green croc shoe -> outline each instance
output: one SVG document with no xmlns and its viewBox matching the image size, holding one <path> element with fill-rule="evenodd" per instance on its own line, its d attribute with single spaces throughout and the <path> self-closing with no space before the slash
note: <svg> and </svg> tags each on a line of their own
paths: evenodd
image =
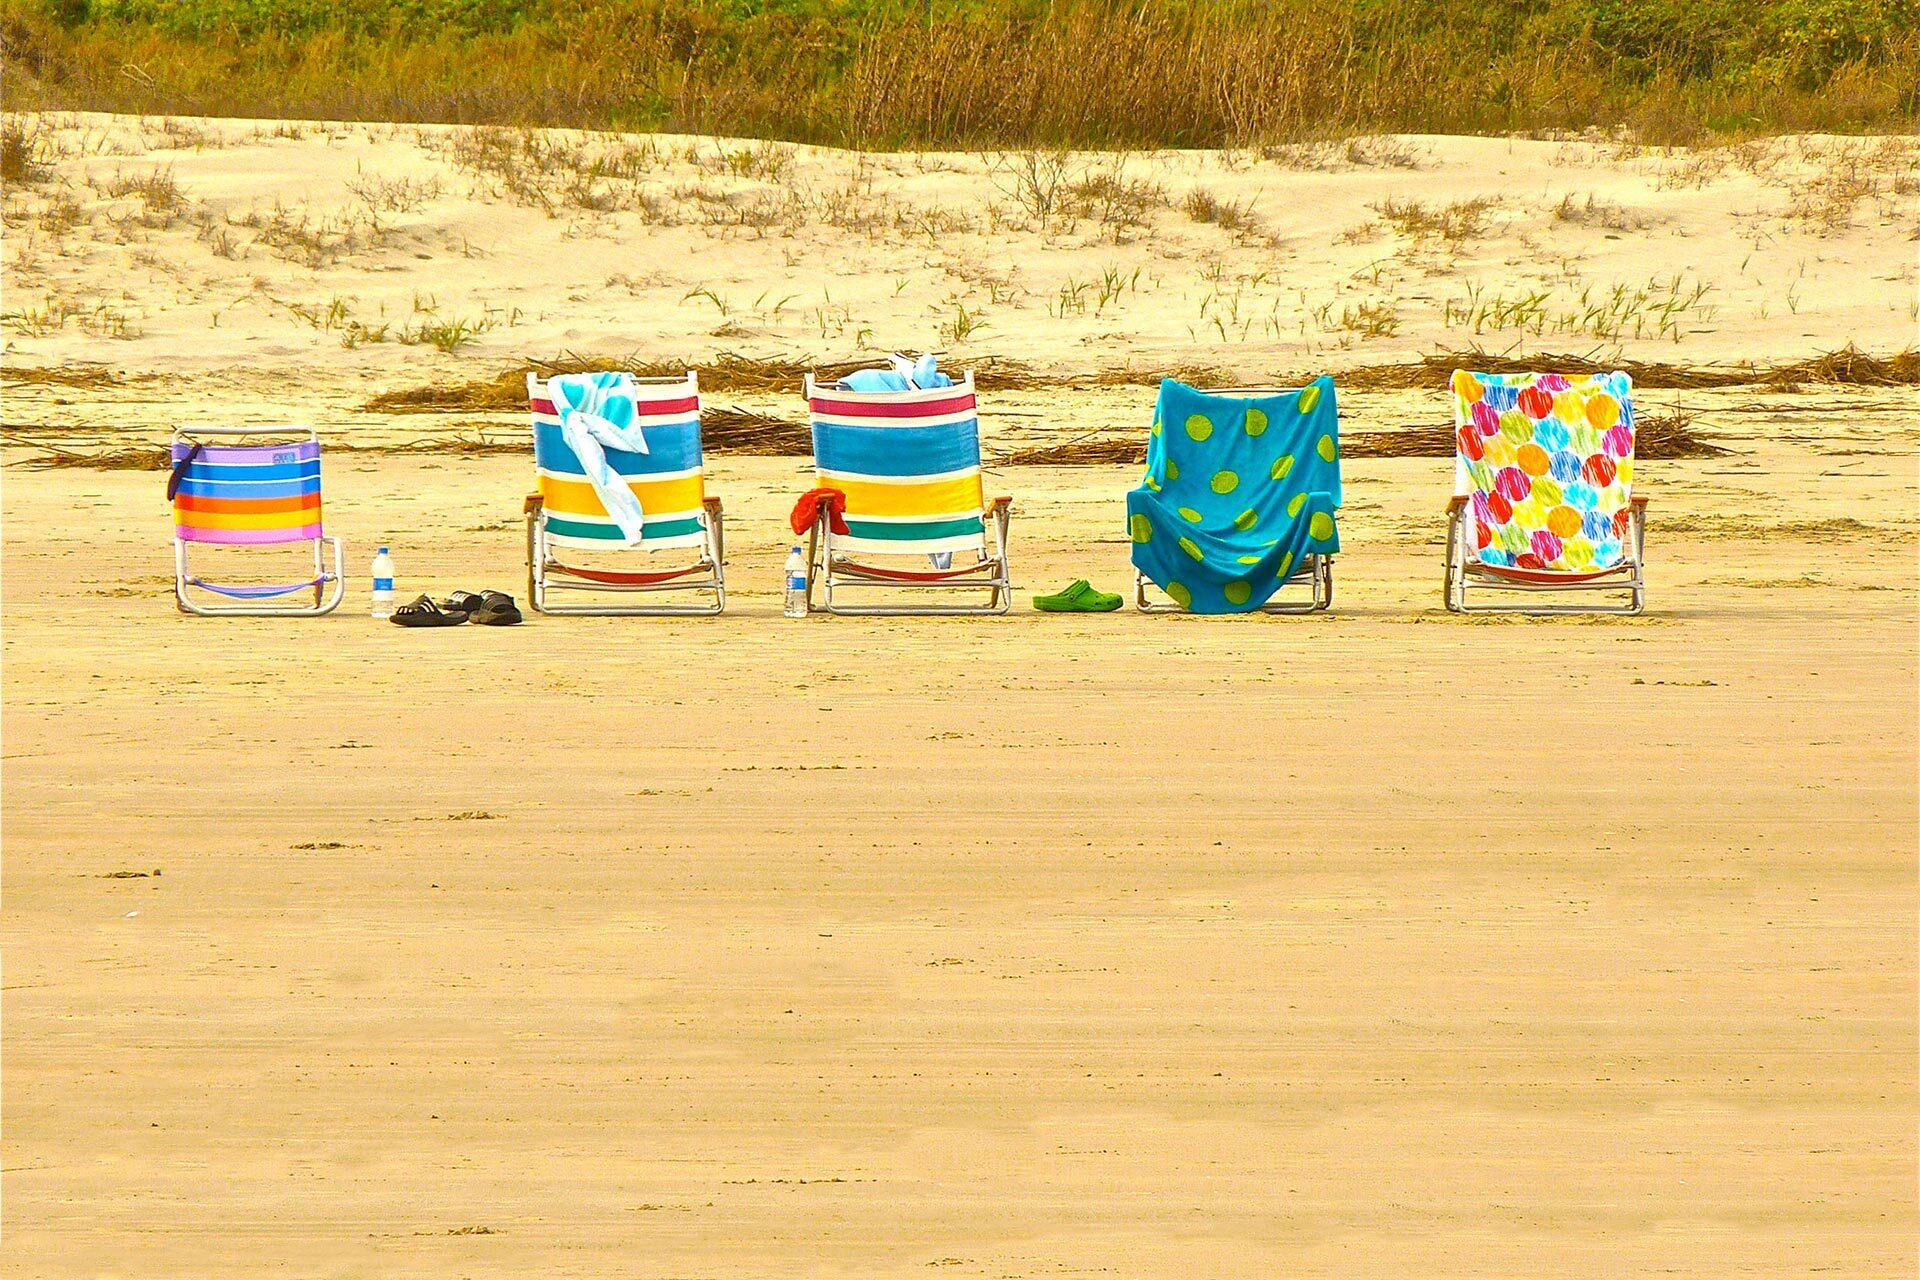
<svg viewBox="0 0 1920 1280">
<path fill-rule="evenodd" d="M 1049 612 L 1110 612 L 1120 609 L 1123 598 L 1117 594 L 1105 593 L 1093 589 L 1087 580 L 1079 579 L 1055 594 L 1033 597 L 1032 603 L 1037 610 Z"/>
</svg>

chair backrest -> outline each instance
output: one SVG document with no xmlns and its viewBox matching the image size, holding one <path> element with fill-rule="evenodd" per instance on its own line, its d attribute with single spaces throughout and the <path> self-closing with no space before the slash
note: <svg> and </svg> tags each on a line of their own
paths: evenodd
<svg viewBox="0 0 1920 1280">
<path fill-rule="evenodd" d="M 266 446 L 219 445 L 194 440 L 190 431 L 177 432 L 170 453 L 175 469 L 189 457 L 172 501 L 176 537 L 186 541 L 220 544 L 272 544 L 319 539 L 322 535 L 320 445 L 316 435 L 291 443 Z"/>
<path fill-rule="evenodd" d="M 645 514 L 641 550 L 701 545 L 704 535 L 701 514 L 705 497 L 697 374 L 690 370 L 683 379 L 635 379 L 635 417 L 649 450 L 646 454 L 610 449 L 605 454 L 610 467 L 627 482 Z M 622 545 L 624 538 L 564 437 L 560 418 L 543 379 L 527 375 L 538 489 L 543 500 L 547 538 L 558 544 L 589 548 Z"/>
<path fill-rule="evenodd" d="M 845 492 L 848 534 L 834 537 L 836 547 L 895 555 L 984 548 L 983 493 L 978 420 L 972 373 L 949 388 L 861 394 L 819 386 L 809 374 L 804 383 L 810 409 L 817 484 Z"/>
<path fill-rule="evenodd" d="M 1575 572 L 1604 570 L 1618 564 L 1626 554 L 1634 451 L 1634 426 L 1629 375 L 1619 372 L 1571 377 L 1552 373 L 1486 374 L 1459 371 L 1453 374 L 1458 470 L 1464 477 L 1473 517 L 1471 545 L 1479 561 L 1490 566 Z"/>
<path fill-rule="evenodd" d="M 1148 442 L 1144 486 L 1171 499 L 1184 496 L 1202 513 L 1218 508 L 1236 516 L 1251 509 L 1243 499 L 1280 497 L 1282 509 L 1305 492 L 1328 492 L 1337 507 L 1342 501 L 1337 402 L 1333 379 L 1324 376 L 1299 388 L 1240 388 L 1202 392 L 1171 379 L 1163 381 Z"/>
</svg>

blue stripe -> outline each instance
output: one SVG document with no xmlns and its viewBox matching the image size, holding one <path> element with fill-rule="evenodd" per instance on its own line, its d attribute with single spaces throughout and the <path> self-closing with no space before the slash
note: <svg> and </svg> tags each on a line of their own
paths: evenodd
<svg viewBox="0 0 1920 1280">
<path fill-rule="evenodd" d="M 317 458 L 311 461 L 273 465 L 210 465 L 199 459 L 187 468 L 186 479 L 197 481 L 261 481 L 280 482 L 320 476 L 320 465 Z"/>
<path fill-rule="evenodd" d="M 823 470 L 870 476 L 910 477 L 958 471 L 981 464 L 977 418 L 957 423 L 930 427 L 879 427 L 849 426 L 813 421 L 812 428 L 816 466 Z"/>
<path fill-rule="evenodd" d="M 200 482 L 190 479 L 181 484 L 179 492 L 198 497 L 216 498 L 240 501 L 301 496 L 321 492 L 321 480 L 316 476 L 309 479 L 278 482 L 263 481 L 223 484 Z"/>
<path fill-rule="evenodd" d="M 616 473 L 625 476 L 640 476 L 697 469 L 702 465 L 701 433 L 697 423 L 643 427 L 643 435 L 650 451 L 644 454 L 612 449 L 605 450 L 607 460 Z M 535 423 L 534 428 L 536 465 L 555 474 L 585 477 L 584 469 L 577 456 L 566 444 L 560 428 L 553 424 Z"/>
</svg>

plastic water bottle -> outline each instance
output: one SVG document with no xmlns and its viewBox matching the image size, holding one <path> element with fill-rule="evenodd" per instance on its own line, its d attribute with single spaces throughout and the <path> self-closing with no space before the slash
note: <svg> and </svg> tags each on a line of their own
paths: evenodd
<svg viewBox="0 0 1920 1280">
<path fill-rule="evenodd" d="M 394 570 L 388 546 L 380 546 L 371 566 L 372 588 L 371 617 L 377 620 L 389 619 L 393 612 L 394 580 Z"/>
<path fill-rule="evenodd" d="M 788 618 L 799 618 L 807 616 L 807 564 L 801 547 L 797 543 L 791 549 L 785 565 L 786 587 L 784 613 Z"/>
</svg>

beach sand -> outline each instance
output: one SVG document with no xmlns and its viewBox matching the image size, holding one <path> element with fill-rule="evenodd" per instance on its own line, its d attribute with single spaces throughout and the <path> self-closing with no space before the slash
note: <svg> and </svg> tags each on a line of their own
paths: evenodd
<svg viewBox="0 0 1920 1280">
<path fill-rule="evenodd" d="M 1920 439 L 1912 389 L 1649 391 L 1647 410 L 1688 412 L 1725 456 L 1648 462 L 1650 611 L 1642 619 L 1454 619 L 1439 607 L 1447 458 L 1350 459 L 1335 611 L 1315 618 L 1057 617 L 1030 612 L 1024 597 L 1080 576 L 1123 589 L 1125 467 L 1001 467 L 988 486 L 1015 496 L 1016 613 L 993 621 L 780 618 L 786 507 L 810 478 L 804 458 L 710 457 L 709 484 L 728 507 L 731 609 L 719 620 L 538 619 L 514 629 L 412 632 L 369 621 L 363 571 L 376 541 L 393 542 L 402 591 L 522 586 L 526 457 L 369 449 L 514 425 L 513 414 L 369 415 L 374 392 L 479 376 L 560 347 L 695 357 L 719 349 L 842 353 L 853 344 L 784 331 L 717 337 L 679 318 L 691 275 L 752 277 L 780 241 L 672 228 L 703 255 L 610 235 L 582 288 L 642 258 L 671 278 L 651 305 L 546 299 L 452 354 L 389 342 L 342 348 L 339 334 L 250 304 L 209 327 L 203 276 L 256 270 L 324 299 L 351 268 L 361 315 L 433 277 L 443 313 L 553 283 L 565 220 L 495 201 L 497 241 L 474 259 L 305 266 L 211 257 L 187 228 L 153 232 L 147 251 L 191 277 L 176 294 L 129 276 L 141 337 L 115 341 L 67 327 L 9 337 L 4 491 L 5 1258 L 17 1273 L 54 1276 L 1523 1276 L 1911 1274 L 1916 1223 L 1916 630 Z M 309 622 L 176 616 L 160 474 L 31 466 L 46 442 L 84 450 L 161 439 L 172 423 L 295 419 L 328 429 L 327 528 L 349 540 L 350 595 L 339 614 Z M 1815 235 L 1801 330 L 1753 319 L 1626 350 L 1694 364 L 1801 358 L 1846 342 L 1896 349 L 1914 268 L 1903 224 L 1876 227 Z M 407 143 L 343 128 L 177 153 L 180 184 L 258 200 Z M 1151 387 L 983 396 L 989 444 L 1146 422 Z M 1069 371 L 1113 362 L 1092 321 L 1051 321 L 1033 294 L 962 349 Z M 1345 348 L 1245 343 L 1247 373 L 1421 355 L 1449 337 L 1432 319 Z M 1351 434 L 1447 416 L 1438 391 L 1342 394 Z M 1121 333 L 1138 364 L 1216 356 L 1142 303 Z M 1734 249 L 1703 205 L 1670 246 L 1638 245 L 1639 275 Z M 111 292 L 114 245 L 37 266 L 70 294 Z M 1328 184 L 1327 228 L 1353 219 L 1380 174 L 1366 166 L 1298 177 Z M 891 267 L 846 257 L 879 342 L 888 345 Z M 1418 140 L 1460 158 L 1590 144 Z M 17 379 L 87 361 L 116 371 L 111 387 Z M 1608 158 L 1631 181 L 1688 157 Z M 889 232 L 870 242 L 894 261 L 934 251 Z M 1675 190 L 1676 205 L 1748 198 L 1712 185 Z M 8 309 L 30 289 L 9 231 Z M 742 401 L 798 419 L 796 396 Z"/>
</svg>

